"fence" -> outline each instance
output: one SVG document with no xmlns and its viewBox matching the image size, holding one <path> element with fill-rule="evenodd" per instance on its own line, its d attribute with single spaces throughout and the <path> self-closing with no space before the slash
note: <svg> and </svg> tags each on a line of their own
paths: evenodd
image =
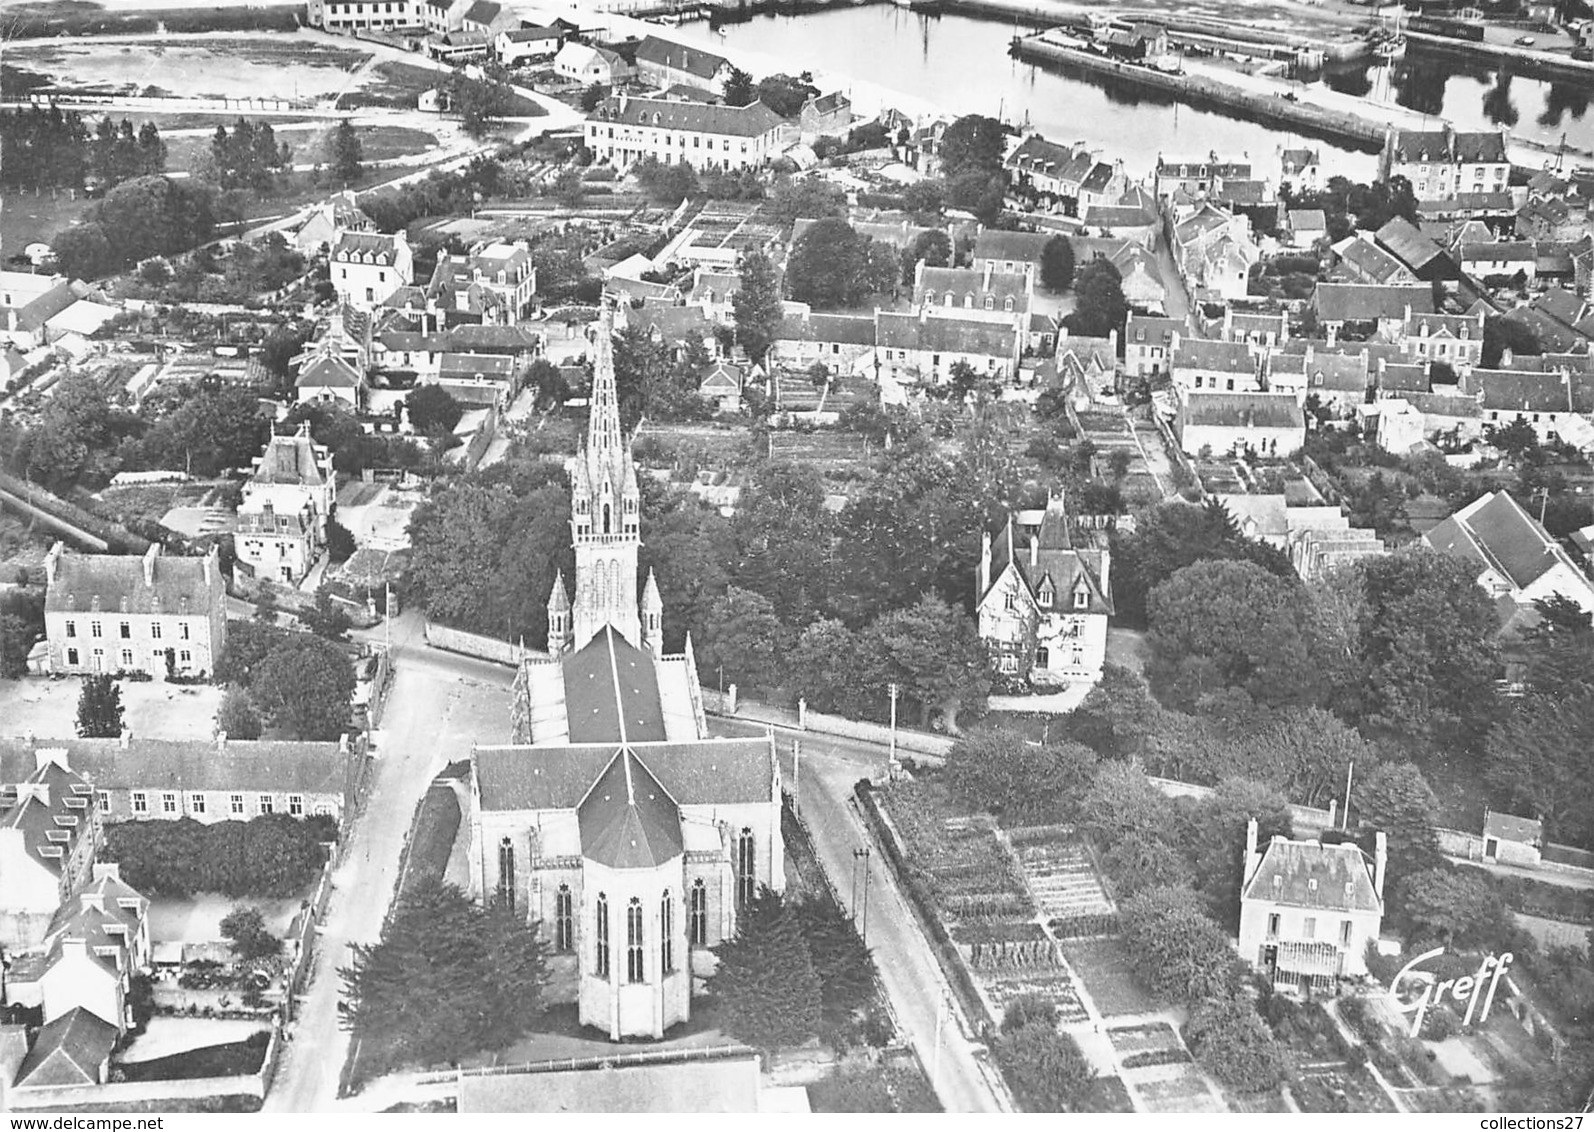
<svg viewBox="0 0 1594 1132">
<path fill-rule="evenodd" d="M 31 92 L 29 101 L 35 106 L 113 106 L 119 109 L 135 109 L 172 112 L 206 110 L 257 112 L 261 111 L 300 112 L 314 110 L 316 105 L 313 101 L 272 98 L 201 98 L 170 96 L 97 94 L 57 91 Z"/>
<path fill-rule="evenodd" d="M 767 723 L 883 745 L 891 744 L 892 729 L 885 725 L 849 719 L 806 709 L 794 723 L 789 712 L 742 699 L 737 703 L 728 695 L 712 689 L 702 689 L 704 709 L 711 714 L 736 717 L 755 723 Z M 951 751 L 954 739 L 898 726 L 895 731 L 898 751 L 927 757 L 923 760 L 936 765 Z"/>
<path fill-rule="evenodd" d="M 11 1109 L 29 1111 L 62 1109 L 73 1105 L 92 1105 L 99 1109 L 131 1109 L 135 1104 L 190 1099 L 200 1099 L 241 1096 L 263 1099 L 274 1074 L 281 1041 L 280 1028 L 274 1025 L 261 1067 L 255 1073 L 216 1077 L 112 1083 L 97 1085 L 14 1087 L 7 1091 Z"/>
<path fill-rule="evenodd" d="M 524 645 L 476 634 L 429 621 L 425 623 L 424 636 L 427 644 L 440 649 L 510 666 L 517 666 L 524 657 L 535 655 L 534 650 L 527 650 Z"/>
</svg>

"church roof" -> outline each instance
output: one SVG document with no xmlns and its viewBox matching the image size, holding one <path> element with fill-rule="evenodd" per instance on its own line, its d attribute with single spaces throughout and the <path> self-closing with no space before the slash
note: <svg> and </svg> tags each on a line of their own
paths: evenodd
<svg viewBox="0 0 1594 1132">
<path fill-rule="evenodd" d="M 681 855 L 683 848 L 680 811 L 674 800 L 629 748 L 620 748 L 577 808 L 583 857 L 611 868 L 644 868 L 656 866 Z"/>
<path fill-rule="evenodd" d="M 626 640 L 611 626 L 605 626 L 593 639 L 563 662 L 563 676 L 570 741 L 576 743 L 664 741 L 667 737 L 660 694 L 652 657 Z"/>
<path fill-rule="evenodd" d="M 483 811 L 575 810 L 623 748 L 615 743 L 582 745 L 477 747 L 472 753 Z M 772 801 L 776 759 L 771 737 L 708 739 L 692 742 L 631 743 L 627 747 L 678 805 L 723 805 Z"/>
</svg>

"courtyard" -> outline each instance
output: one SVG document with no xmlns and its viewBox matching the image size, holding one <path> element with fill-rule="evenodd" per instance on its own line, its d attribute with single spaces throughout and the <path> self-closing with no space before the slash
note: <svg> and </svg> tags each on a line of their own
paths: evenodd
<svg viewBox="0 0 1594 1132">
<path fill-rule="evenodd" d="M 223 687 L 212 685 L 174 685 L 159 681 L 118 680 L 126 728 L 140 737 L 179 740 L 209 739 L 214 735 L 214 719 L 224 694 Z M 32 735 L 40 739 L 63 739 L 75 736 L 77 706 L 81 685 L 79 680 L 68 678 L 31 677 L 12 681 L 0 681 L 0 733 L 12 736 Z"/>
</svg>

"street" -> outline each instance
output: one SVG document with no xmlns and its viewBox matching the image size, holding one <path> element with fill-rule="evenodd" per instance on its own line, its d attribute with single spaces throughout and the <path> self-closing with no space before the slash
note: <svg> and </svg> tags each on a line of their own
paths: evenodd
<svg viewBox="0 0 1594 1132">
<path fill-rule="evenodd" d="M 376 942 L 393 893 L 405 842 L 416 806 L 433 777 L 449 762 L 468 758 L 472 742 L 506 742 L 509 737 L 509 689 L 514 673 L 507 668 L 431 649 L 422 639 L 424 619 L 416 609 L 395 620 L 393 628 L 395 675 L 381 729 L 376 735 L 377 761 L 365 803 L 350 832 L 344 860 L 334 875 L 334 890 L 317 944 L 311 979 L 275 1080 L 263 1106 L 266 1112 L 322 1112 L 332 1110 L 351 1037 L 341 1027 L 337 1006 L 342 987 L 336 969 L 347 964 L 349 944 Z M 370 637 L 380 640 L 380 628 Z"/>
<path fill-rule="evenodd" d="M 856 922 L 863 928 L 862 906 L 867 898 L 867 941 L 903 1035 L 917 1051 L 946 1112 L 1008 1112 L 1004 1091 L 992 1085 L 995 1069 L 975 1057 L 976 1046 L 967 1040 L 949 1004 L 953 998 L 936 959 L 879 850 L 849 799 L 857 779 L 881 775 L 889 752 L 882 746 L 803 733 L 800 781 L 791 766 L 793 731 L 779 730 L 784 781 L 798 784 L 800 812 L 811 832 L 815 850 L 844 908 L 853 911 L 855 851 L 866 849 L 867 884 L 860 869 L 856 889 Z"/>
</svg>

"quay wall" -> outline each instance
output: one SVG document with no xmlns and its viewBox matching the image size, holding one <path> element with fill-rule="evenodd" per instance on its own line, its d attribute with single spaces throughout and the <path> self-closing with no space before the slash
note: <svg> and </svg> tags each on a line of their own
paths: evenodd
<svg viewBox="0 0 1594 1132">
<path fill-rule="evenodd" d="M 1594 62 L 1575 60 L 1568 56 L 1507 45 L 1470 41 L 1408 30 L 1404 33 L 1412 52 L 1424 55 L 1438 55 L 1509 66 L 1512 72 L 1526 78 L 1572 79 L 1594 83 Z"/>
<path fill-rule="evenodd" d="M 1294 130 L 1311 131 L 1330 138 L 1348 142 L 1370 151 L 1380 149 L 1388 125 L 1308 103 L 1257 95 L 1204 76 L 1170 73 L 1125 63 L 1089 52 L 1031 38 L 1014 39 L 1012 54 L 1027 61 L 1075 68 L 1111 76 L 1151 89 L 1168 92 L 1195 106 L 1204 103 L 1234 112 L 1264 124 L 1284 126 Z"/>
</svg>

